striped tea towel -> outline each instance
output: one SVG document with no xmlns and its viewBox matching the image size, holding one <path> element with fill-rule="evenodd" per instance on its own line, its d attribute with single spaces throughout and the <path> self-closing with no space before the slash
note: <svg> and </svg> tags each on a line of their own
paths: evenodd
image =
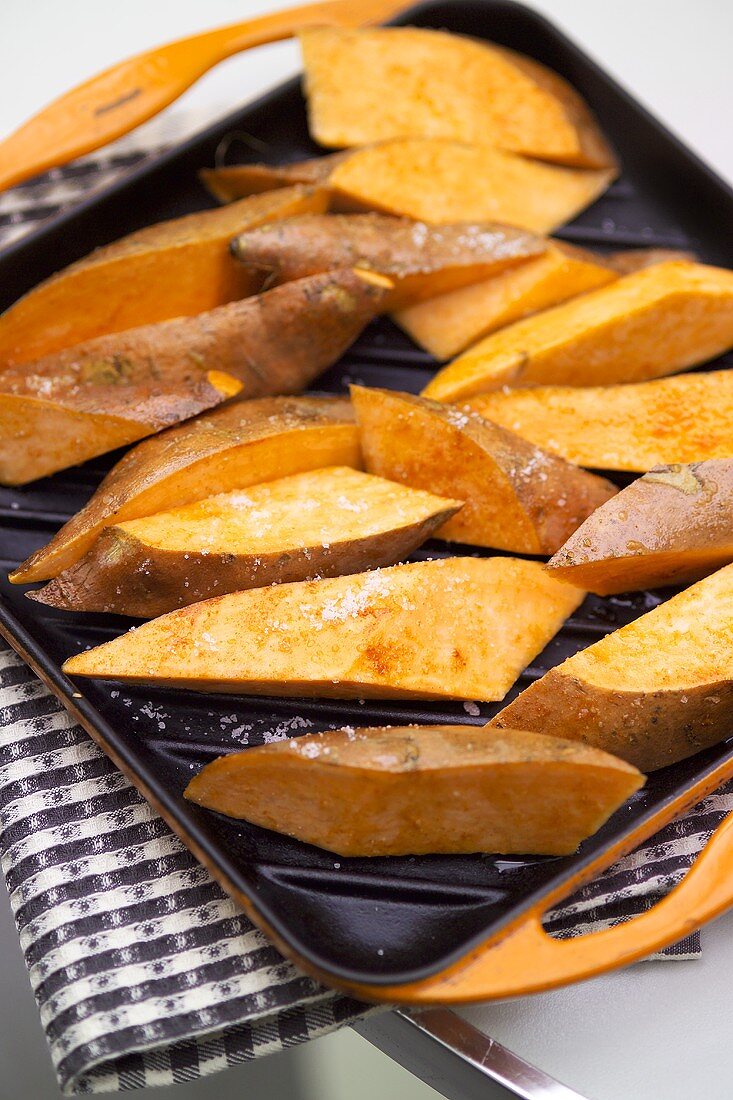
<svg viewBox="0 0 733 1100">
<path fill-rule="evenodd" d="M 105 1092 L 186 1081 L 326 1033 L 363 1015 L 367 1006 L 321 987 L 282 958 L 19 659 L 0 643 L 0 853 L 23 949 L 60 1085 L 65 1093 Z M 547 928 L 556 935 L 575 935 L 605 927 L 645 910 L 679 881 L 718 823 L 733 806 L 732 784 L 711 797 L 548 915 Z M 110 155 L 81 162 L 0 196 L 0 244 L 99 185 L 142 154 L 123 151 L 118 144 Z M 666 957 L 692 958 L 700 953 L 696 934 L 665 953 Z"/>
</svg>

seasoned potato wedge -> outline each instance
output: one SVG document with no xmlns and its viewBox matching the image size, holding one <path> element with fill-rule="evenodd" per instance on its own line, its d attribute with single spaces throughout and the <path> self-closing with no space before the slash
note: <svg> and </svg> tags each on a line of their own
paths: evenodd
<svg viewBox="0 0 733 1100">
<path fill-rule="evenodd" d="M 187 785 L 186 798 L 212 810 L 268 828 L 344 856 L 382 856 L 439 853 L 454 854 L 481 852 L 561 855 L 571 853 L 645 782 L 637 769 L 605 753 L 558 738 L 511 730 L 489 732 L 460 726 L 410 727 L 337 730 L 307 735 L 223 756 L 203 768 Z"/>
<path fill-rule="evenodd" d="M 350 153 L 347 151 L 282 165 L 273 165 L 261 163 L 235 165 L 201 170 L 199 176 L 203 184 L 216 199 L 225 204 L 246 196 L 299 185 L 313 188 L 318 197 L 318 202 L 323 202 L 325 193 L 321 188 L 327 185 L 331 170 Z"/>
<path fill-rule="evenodd" d="M 357 431 L 349 401 L 339 397 L 270 397 L 230 405 L 139 443 L 114 466 L 85 507 L 65 524 L 49 543 L 37 551 L 9 577 L 15 583 L 48 580 L 74 564 L 87 552 L 103 528 L 228 491 L 235 490 L 307 470 L 336 465 L 360 467 L 361 461 Z"/>
<path fill-rule="evenodd" d="M 223 209 L 206 210 L 148 227 L 100 249 L 41 283 L 0 316 L 0 365 L 25 363 L 96 337 L 176 317 L 196 315 L 259 290 L 258 281 L 234 262 L 227 245 L 236 233 L 269 220 L 327 208 L 327 192 L 297 186 L 280 192 L 251 198 Z"/>
<path fill-rule="evenodd" d="M 84 557 L 30 597 L 45 604 L 70 610 L 107 612 L 150 618 L 213 596 L 272 584 L 348 574 L 391 564 L 410 554 L 460 507 L 460 502 L 444 499 L 342 466 L 306 472 L 234 492 L 221 494 L 173 510 L 107 527 Z"/>
<path fill-rule="evenodd" d="M 465 407 L 515 432 L 534 443 L 579 465 L 600 469 L 643 472 L 658 464 L 688 463 L 708 459 L 733 457 L 733 370 L 688 374 L 637 384 L 589 388 L 551 386 L 493 392 L 467 401 Z"/>
<path fill-rule="evenodd" d="M 150 434 L 206 409 L 238 392 L 242 398 L 299 392 L 337 359 L 382 306 L 388 289 L 376 283 L 376 275 L 344 269 L 304 279 L 191 318 L 181 318 L 95 339 L 25 367 L 0 373 L 0 481 L 14 485 L 41 477 Z M 51 446 L 46 446 L 45 414 L 58 433 Z"/>
<path fill-rule="evenodd" d="M 418 343 L 437 359 L 447 359 L 493 332 L 525 317 L 618 279 L 616 269 L 600 256 L 551 239 L 544 254 L 474 285 L 468 286 L 401 310 L 393 318 Z"/>
<path fill-rule="evenodd" d="M 368 471 L 414 487 L 445 494 L 465 502 L 464 507 L 437 532 L 439 538 L 528 554 L 552 554 L 593 511 L 617 491 L 611 483 L 527 444 L 523 439 L 473 413 L 466 413 L 422 398 L 386 390 L 352 386 L 351 393 L 357 419 L 365 465 Z"/>
<path fill-rule="evenodd" d="M 70 658 L 63 667 L 69 675 L 89 676 L 208 691 L 287 696 L 502 700 L 524 667 L 540 652 L 583 598 L 576 588 L 553 579 L 539 563 L 511 558 L 478 559 L 469 557 L 423 561 L 350 576 L 278 585 L 227 595 L 174 611 L 108 643 Z"/>
<path fill-rule="evenodd" d="M 439 372 L 426 387 L 425 394 L 437 400 L 455 401 L 505 386 L 560 385 L 589 386 L 641 381 L 679 371 L 717 356 L 733 345 L 733 271 L 691 263 L 667 262 L 642 269 L 601 288 L 516 323 L 478 343 Z"/>
<path fill-rule="evenodd" d="M 373 270 L 389 277 L 394 286 L 387 303 L 389 308 L 401 307 L 486 278 L 490 274 L 504 271 L 542 253 L 546 247 L 542 239 L 518 229 L 492 223 L 443 225 L 434 227 L 409 219 L 373 213 L 345 215 L 306 215 L 243 233 L 232 242 L 232 252 L 241 263 L 267 275 L 268 283 L 281 283 L 344 267 Z"/>
<path fill-rule="evenodd" d="M 733 561 L 733 462 L 732 458 L 684 465 L 658 466 L 624 489 L 617 497 L 598 508 L 569 539 L 547 565 L 554 575 L 600 595 L 684 583 L 696 580 Z"/>
<path fill-rule="evenodd" d="M 487 146 L 469 145 L 444 140 L 419 138 L 391 141 L 353 151 L 332 169 L 327 183 L 337 205 L 354 209 L 373 209 L 436 224 L 464 221 L 492 221 L 521 226 L 537 232 L 550 232 L 576 216 L 604 192 L 616 173 L 610 169 L 599 170 L 566 168 L 531 160 Z"/>
<path fill-rule="evenodd" d="M 21 485 L 134 442 L 224 402 L 242 390 L 242 383 L 231 375 L 217 371 L 204 371 L 192 365 L 162 386 L 156 377 L 139 380 L 127 379 L 120 384 L 106 384 L 73 372 L 58 378 L 36 375 L 8 378 L 10 371 L 0 375 L 0 399 L 0 484 Z M 95 365 L 93 358 L 84 357 L 76 366 Z"/>
<path fill-rule="evenodd" d="M 300 32 L 311 135 L 322 145 L 333 147 L 356 146 L 395 138 L 428 137 L 493 145 L 512 152 L 572 166 L 598 168 L 615 166 L 615 159 L 592 114 L 578 93 L 554 72 L 535 61 L 506 48 L 454 34 L 414 27 L 357 29 L 313 26 Z"/>
<path fill-rule="evenodd" d="M 492 728 L 520 728 L 581 741 L 619 756 L 646 772 L 677 762 L 733 734 L 733 566 L 729 565 L 565 661 L 534 683 L 489 723 Z"/>
</svg>

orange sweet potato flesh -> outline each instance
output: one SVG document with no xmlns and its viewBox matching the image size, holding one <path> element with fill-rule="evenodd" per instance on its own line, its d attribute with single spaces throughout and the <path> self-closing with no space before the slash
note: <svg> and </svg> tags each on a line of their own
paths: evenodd
<svg viewBox="0 0 733 1100">
<path fill-rule="evenodd" d="M 347 857 L 440 854 L 501 853 L 570 854 L 645 782 L 635 768 L 605 753 L 562 739 L 513 730 L 491 732 L 458 726 L 342 729 L 307 735 L 223 756 L 209 764 L 189 782 L 184 797 L 206 808 L 265 827 Z"/>
<path fill-rule="evenodd" d="M 506 386 L 561 385 L 592 386 L 641 381 L 677 372 L 711 359 L 733 346 L 733 271 L 693 263 L 669 262 L 647 267 L 605 286 L 514 324 L 482 340 L 440 371 L 423 391 L 438 401 L 455 401 Z"/>
<path fill-rule="evenodd" d="M 611 169 L 584 169 L 566 168 L 531 160 L 487 146 L 469 145 L 440 139 L 419 138 L 395 140 L 355 150 L 332 169 L 328 185 L 338 208 L 374 210 L 406 216 L 438 225 L 462 221 L 494 221 L 523 227 L 544 234 L 571 220 L 604 192 L 616 173 Z"/>
<path fill-rule="evenodd" d="M 524 691 L 489 724 L 493 728 L 521 728 L 577 740 L 612 753 L 646 772 L 672 764 L 731 736 L 733 728 L 733 566 L 729 565 L 558 665 Z"/>
<path fill-rule="evenodd" d="M 328 202 L 325 192 L 303 187 L 296 187 L 248 199 L 223 209 L 206 210 L 148 227 L 100 249 L 41 283 L 0 316 L 0 365 L 23 364 L 96 337 L 180 316 L 190 316 L 243 297 L 259 288 L 251 273 L 238 266 L 228 252 L 229 240 L 244 229 L 274 219 L 310 211 L 323 212 Z"/>
<path fill-rule="evenodd" d="M 658 466 L 624 489 L 617 497 L 603 505 L 581 525 L 547 565 L 554 575 L 600 595 L 692 582 L 733 561 L 733 462 L 733 458 L 684 465 Z"/>
<path fill-rule="evenodd" d="M 273 165 L 261 163 L 235 165 L 201 170 L 198 177 L 216 200 L 226 203 L 251 195 L 286 187 L 303 186 L 318 189 L 321 197 L 326 193 L 320 189 L 327 186 L 330 174 L 334 167 L 350 153 L 344 152 L 281 165 Z"/>
<path fill-rule="evenodd" d="M 344 575 L 391 564 L 407 556 L 460 507 L 460 503 L 415 490 L 342 466 L 306 472 L 230 493 L 220 494 L 179 508 L 106 528 L 85 556 L 31 597 L 43 603 L 68 610 L 107 612 L 149 618 L 214 596 L 273 584 Z"/>
<path fill-rule="evenodd" d="M 540 652 L 583 598 L 576 588 L 553 579 L 537 562 L 502 557 L 477 559 L 469 557 L 423 561 L 349 576 L 285 584 L 230 594 L 175 611 L 99 647 L 74 656 L 63 665 L 68 674 L 217 692 L 343 698 L 502 699 L 525 666 Z"/>
<path fill-rule="evenodd" d="M 439 538 L 527 554 L 553 554 L 588 516 L 617 491 L 614 485 L 528 444 L 518 436 L 478 416 L 403 393 L 352 386 L 351 396 L 357 418 L 366 470 L 404 484 L 464 501 L 464 507 L 437 532 Z"/>
<path fill-rule="evenodd" d="M 457 35 L 414 27 L 366 29 L 317 27 L 301 30 L 310 133 L 320 144 L 332 147 L 357 146 L 397 138 L 428 137 L 487 144 L 515 153 L 577 167 L 614 167 L 615 159 L 588 107 L 574 89 L 556 74 L 535 61 L 500 46 Z"/>
<path fill-rule="evenodd" d="M 687 374 L 638 384 L 588 388 L 552 386 L 492 392 L 460 404 L 573 463 L 591 468 L 643 472 L 659 464 L 689 463 L 700 460 L 730 457 L 733 452 L 731 425 L 733 421 L 733 370 Z"/>
<path fill-rule="evenodd" d="M 542 253 L 546 246 L 541 239 L 520 229 L 491 223 L 442 225 L 434 227 L 410 219 L 373 213 L 346 215 L 307 215 L 246 231 L 232 242 L 232 252 L 241 263 L 267 276 L 268 282 L 282 283 L 342 267 L 354 267 L 384 274 L 394 283 L 394 289 L 388 299 L 388 308 L 397 308 L 485 278 L 490 274 L 504 271 Z"/>
<path fill-rule="evenodd" d="M 177 423 L 239 392 L 241 398 L 299 392 L 342 354 L 369 320 L 381 309 L 388 290 L 372 281 L 375 277 L 344 270 L 313 276 L 190 318 L 180 318 L 99 338 L 58 353 L 24 368 L 10 369 L 0 375 L 0 481 L 17 484 L 41 477 Z M 69 426 L 48 449 L 39 443 L 45 438 L 44 413 L 58 428 L 63 418 L 58 408 L 70 411 Z M 117 426 L 122 420 L 127 436 Z"/>
<path fill-rule="evenodd" d="M 500 328 L 581 294 L 612 282 L 619 276 L 614 266 L 600 256 L 551 239 L 544 254 L 474 285 L 468 286 L 401 310 L 394 315 L 394 320 L 419 344 L 437 359 L 448 359 Z"/>
<path fill-rule="evenodd" d="M 88 551 L 104 527 L 226 492 L 318 467 L 337 465 L 360 467 L 361 459 L 357 431 L 349 401 L 339 398 L 305 396 L 264 398 L 229 405 L 139 443 L 114 466 L 87 504 L 58 531 L 49 544 L 40 548 L 9 577 L 15 583 L 48 580 L 74 564 Z"/>
</svg>

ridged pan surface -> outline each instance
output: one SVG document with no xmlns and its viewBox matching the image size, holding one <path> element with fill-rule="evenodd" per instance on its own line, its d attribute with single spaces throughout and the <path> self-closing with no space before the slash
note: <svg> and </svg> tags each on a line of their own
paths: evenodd
<svg viewBox="0 0 733 1100">
<path fill-rule="evenodd" d="M 437 972 L 492 935 L 643 822 L 657 814 L 733 754 L 730 742 L 652 775 L 646 787 L 574 855 L 561 858 L 508 859 L 491 856 L 344 859 L 256 827 L 226 819 L 185 802 L 181 795 L 192 772 L 218 755 L 297 734 L 350 724 L 485 723 L 499 706 L 481 705 L 479 715 L 457 703 L 416 705 L 306 701 L 208 695 L 99 682 L 73 685 L 58 672 L 65 657 L 120 634 L 130 623 L 118 617 L 61 613 L 33 602 L 4 580 L 6 572 L 40 545 L 86 501 L 116 456 L 109 456 L 19 490 L 0 489 L 0 624 L 40 665 L 59 693 L 82 693 L 74 700 L 111 750 L 153 793 L 156 802 L 217 869 L 254 904 L 259 915 L 298 956 L 338 979 L 376 984 L 412 981 Z M 620 155 L 625 171 L 600 200 L 558 235 L 569 241 L 601 250 L 651 246 L 692 249 L 705 261 L 733 266 L 733 193 L 546 21 L 524 7 L 504 2 L 458 2 L 415 6 L 398 21 L 487 38 L 529 54 L 567 77 L 589 101 Z M 248 135 L 252 158 L 280 162 L 318 154 L 308 136 L 301 90 L 296 80 L 130 174 L 102 194 L 52 222 L 0 256 L 0 308 L 4 308 L 35 283 L 98 246 L 146 224 L 211 205 L 196 178 L 196 169 L 212 164 L 223 137 L 236 132 Z M 436 366 L 387 320 L 374 323 L 339 364 L 319 384 L 319 389 L 341 393 L 349 381 L 418 392 Z M 521 678 L 510 698 L 551 666 L 653 607 L 661 597 L 652 593 L 605 599 L 590 597 Z M 420 551 L 420 557 L 448 553 L 437 541 Z M 714 367 L 733 366 L 730 356 L 717 361 Z"/>
</svg>

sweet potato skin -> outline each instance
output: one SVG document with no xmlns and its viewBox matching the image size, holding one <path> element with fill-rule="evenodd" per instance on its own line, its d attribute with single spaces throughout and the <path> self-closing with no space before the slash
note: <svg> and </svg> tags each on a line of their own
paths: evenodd
<svg viewBox="0 0 733 1100">
<path fill-rule="evenodd" d="M 397 392 L 352 386 L 351 393 L 361 435 L 366 470 L 413 487 L 445 494 L 464 501 L 464 507 L 436 533 L 439 538 L 522 553 L 552 554 L 589 514 L 616 492 L 615 485 L 530 446 L 517 436 L 473 414 L 449 408 L 423 398 Z"/>
<path fill-rule="evenodd" d="M 324 211 L 328 202 L 326 194 L 311 188 L 295 187 L 275 195 L 256 196 L 222 210 L 207 210 L 145 228 L 98 250 L 37 286 L 0 316 L 0 366 L 26 363 L 97 337 L 173 318 L 198 314 L 259 290 L 259 282 L 234 262 L 228 251 L 228 242 L 237 232 L 268 220 L 309 211 Z"/>
<path fill-rule="evenodd" d="M 548 563 L 548 568 L 558 577 L 601 595 L 692 582 L 733 561 L 733 458 L 684 465 L 656 467 L 626 488 L 614 500 L 603 505 L 585 521 Z"/>
<path fill-rule="evenodd" d="M 507 386 L 559 385 L 590 386 L 639 382 L 681 371 L 719 355 L 733 345 L 733 271 L 693 263 L 668 262 L 641 269 L 606 286 L 514 324 L 478 343 L 434 376 L 424 392 L 437 400 L 456 401 Z"/>
<path fill-rule="evenodd" d="M 448 359 L 497 330 L 540 311 L 615 280 L 619 274 L 605 259 L 560 241 L 549 240 L 544 254 L 481 282 L 400 310 L 393 318 L 414 340 L 440 361 Z"/>
<path fill-rule="evenodd" d="M 616 160 L 584 101 L 564 80 L 535 61 L 507 49 L 461 36 L 416 27 L 367 29 L 305 28 L 300 36 L 306 74 L 305 79 L 311 133 L 319 143 L 328 147 L 358 146 L 397 138 L 428 137 L 489 144 L 515 153 L 577 167 L 612 167 Z"/>
<path fill-rule="evenodd" d="M 354 210 L 374 210 L 410 217 L 436 225 L 454 222 L 491 221 L 522 226 L 534 232 L 548 233 L 573 218 L 604 192 L 616 173 L 610 169 L 572 169 L 529 160 L 494 148 L 433 139 L 404 139 L 356 149 L 332 170 L 328 183 L 336 204 Z"/>
<path fill-rule="evenodd" d="M 229 405 L 141 442 L 114 466 L 87 504 L 58 531 L 48 545 L 38 550 L 9 577 L 14 584 L 50 579 L 82 558 L 104 527 L 121 521 L 133 519 L 213 495 L 310 469 L 335 465 L 361 467 L 361 459 L 357 431 L 349 401 L 339 398 L 305 396 L 264 398 Z"/>
<path fill-rule="evenodd" d="M 492 223 L 443 225 L 435 228 L 409 219 L 373 213 L 345 215 L 305 215 L 243 233 L 232 241 L 232 253 L 244 265 L 264 273 L 270 284 L 281 283 L 344 267 L 372 270 L 388 276 L 395 285 L 387 304 L 390 309 L 429 298 L 459 286 L 464 286 L 515 266 L 545 251 L 542 239 L 521 230 Z"/>
<path fill-rule="evenodd" d="M 646 772 L 672 764 L 729 737 L 733 726 L 733 664 L 731 646 L 733 635 L 733 566 L 729 565 L 561 664 L 532 684 L 489 723 L 489 728 L 524 728 L 551 735 L 560 734 L 612 753 Z"/>
<path fill-rule="evenodd" d="M 347 268 L 294 282 L 194 317 L 185 317 L 99 338 L 40 360 L 31 367 L 0 373 L 0 427 L 3 409 L 10 426 L 22 420 L 27 409 L 30 427 L 42 422 L 43 408 L 28 400 L 40 397 L 84 414 L 103 414 L 130 422 L 127 434 L 111 427 L 95 436 L 96 418 L 77 428 L 66 446 L 39 452 L 27 429 L 0 435 L 0 476 L 12 483 L 26 482 L 104 452 L 186 419 L 237 393 L 243 398 L 300 392 L 343 353 L 368 321 L 380 311 L 388 291 Z"/>
<path fill-rule="evenodd" d="M 102 646 L 70 658 L 63 667 L 71 675 L 91 676 L 209 691 L 290 697 L 462 699 L 502 699 L 525 666 L 549 641 L 583 598 L 576 588 L 551 579 L 539 563 L 514 558 L 465 558 L 422 561 L 350 576 L 278 585 L 230 594 L 174 611 Z"/>
<path fill-rule="evenodd" d="M 704 459 L 731 457 L 731 419 L 733 415 L 733 371 L 685 374 L 638 384 L 588 388 L 551 386 L 492 392 L 460 404 L 520 434 L 528 440 L 579 465 L 598 469 L 644 472 L 659 464 L 689 463 Z"/>
<path fill-rule="evenodd" d="M 407 556 L 460 508 L 460 503 L 404 489 L 346 468 L 333 468 L 288 478 L 253 488 L 247 493 L 223 494 L 184 509 L 157 515 L 155 528 L 144 519 L 105 528 L 85 557 L 29 597 L 58 608 L 151 618 L 210 597 L 274 584 L 350 574 L 391 564 Z M 283 537 L 276 549 L 254 548 L 237 552 L 236 530 L 226 539 L 227 507 L 237 522 L 246 522 L 247 510 L 265 518 L 266 526 L 283 528 Z M 162 544 L 157 533 L 167 517 L 189 523 L 177 549 Z M 381 510 L 385 521 L 378 525 Z"/>
<path fill-rule="evenodd" d="M 698 688 L 689 688 L 682 692 L 629 692 L 598 689 L 582 680 L 552 669 L 489 723 L 492 728 L 510 728 L 518 722 L 537 732 L 563 736 L 593 746 L 627 761 L 644 772 L 649 772 L 678 762 L 727 738 L 733 721 L 733 684 L 729 681 L 708 683 Z M 684 710 L 684 721 L 680 720 L 680 710 Z M 533 691 L 541 683 L 541 691 Z"/>
<path fill-rule="evenodd" d="M 620 275 L 629 274 L 657 264 L 672 261 L 694 263 L 698 261 L 695 252 L 674 249 L 656 248 L 643 248 L 639 249 L 627 249 L 609 253 L 604 260 L 613 267 Z"/>
<path fill-rule="evenodd" d="M 320 196 L 327 196 L 328 179 L 334 167 L 349 155 L 348 151 L 281 165 L 273 165 L 261 163 L 234 165 L 200 171 L 199 178 L 214 198 L 223 203 L 228 203 L 244 197 L 277 189 L 299 185 L 316 189 Z"/>
<path fill-rule="evenodd" d="M 643 783 L 643 777 L 628 765 L 605 754 L 562 740 L 516 731 L 489 733 L 470 728 L 444 726 L 358 729 L 313 734 L 221 757 L 205 767 L 187 786 L 184 797 L 200 805 L 266 827 L 345 856 L 377 856 L 473 852 L 569 854 Z"/>
</svg>

